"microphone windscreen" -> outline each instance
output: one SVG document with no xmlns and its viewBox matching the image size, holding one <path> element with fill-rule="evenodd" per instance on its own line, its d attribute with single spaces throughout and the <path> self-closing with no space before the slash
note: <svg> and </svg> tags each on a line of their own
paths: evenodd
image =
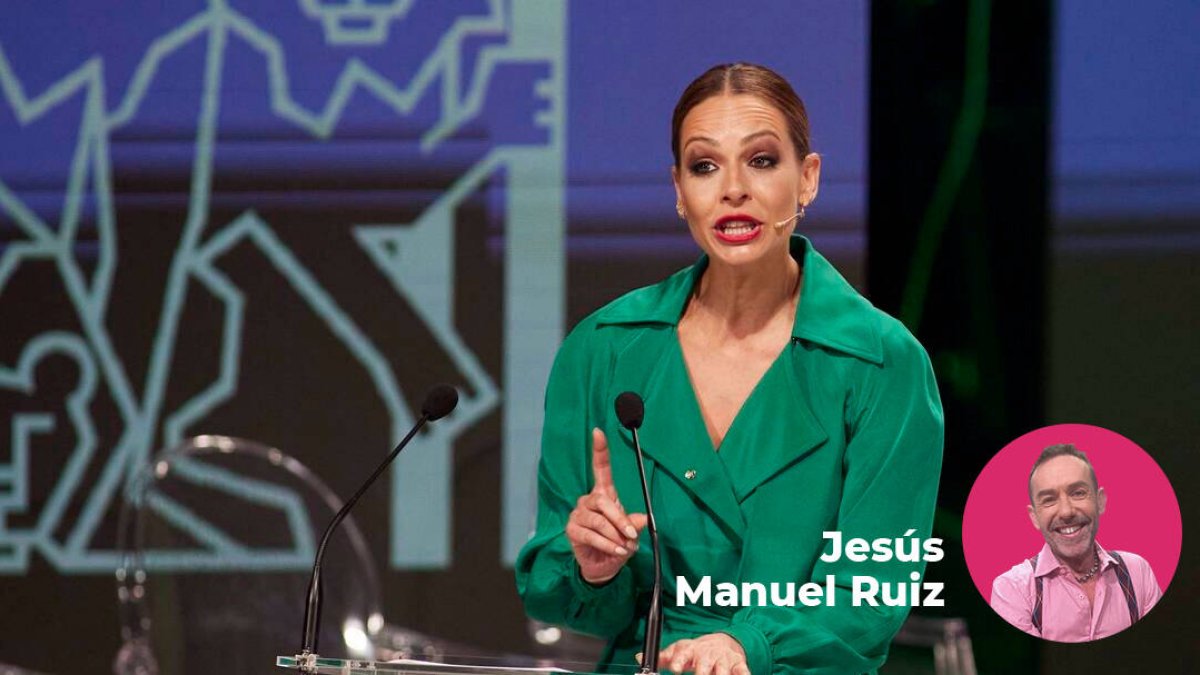
<svg viewBox="0 0 1200 675">
<path fill-rule="evenodd" d="M 616 414 L 621 425 L 627 429 L 633 430 L 640 427 L 644 418 L 644 403 L 642 398 L 636 393 L 628 391 L 620 394 L 615 401 Z"/>
<path fill-rule="evenodd" d="M 428 391 L 421 409 L 422 414 L 431 421 L 439 419 L 449 414 L 456 406 L 459 398 L 456 389 L 446 384 L 438 384 Z"/>
</svg>

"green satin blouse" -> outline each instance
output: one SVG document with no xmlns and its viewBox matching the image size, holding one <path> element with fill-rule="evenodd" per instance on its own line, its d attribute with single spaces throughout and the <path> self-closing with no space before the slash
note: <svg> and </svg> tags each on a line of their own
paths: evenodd
<svg viewBox="0 0 1200 675">
<path fill-rule="evenodd" d="M 940 470 L 943 438 L 942 410 L 927 353 L 898 321 L 874 308 L 802 237 L 794 236 L 790 246 L 804 273 L 791 339 L 752 392 L 714 453 L 683 359 L 676 328 L 691 293 L 708 264 L 705 258 L 658 284 L 633 291 L 587 317 L 567 337 L 555 361 L 546 394 L 536 531 L 517 560 L 517 585 L 529 616 L 609 639 L 600 669 L 632 671 L 641 645 L 652 570 L 648 536 L 643 531 L 639 549 L 614 580 L 598 588 L 583 581 L 563 530 L 577 499 L 592 488 L 590 428 L 601 427 L 609 439 L 614 482 L 628 512 L 645 511 L 630 436 L 616 421 L 613 403 L 619 392 L 636 391 L 645 399 L 645 420 L 640 433 L 663 555 L 665 629 L 662 647 L 682 638 L 723 631 L 743 644 L 752 673 L 862 673 L 878 669 L 909 607 L 851 607 L 852 579 L 864 575 L 889 583 L 911 583 L 910 572 L 923 572 L 923 562 L 819 560 L 830 544 L 821 533 L 836 530 L 848 538 L 929 538 Z M 712 583 L 800 583 L 833 579 L 834 602 L 816 607 L 706 607 L 676 603 L 677 577 L 684 577 L 694 589 L 706 575 Z"/>
</svg>

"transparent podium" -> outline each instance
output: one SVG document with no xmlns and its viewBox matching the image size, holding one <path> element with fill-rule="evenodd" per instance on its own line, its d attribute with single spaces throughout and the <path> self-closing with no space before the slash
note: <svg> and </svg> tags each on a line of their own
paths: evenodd
<svg viewBox="0 0 1200 675">
<path fill-rule="evenodd" d="M 539 673 L 566 673 L 576 675 L 594 675 L 586 670 L 566 670 L 557 665 L 553 667 L 539 665 L 534 659 L 520 659 L 520 665 L 503 658 L 462 658 L 453 663 L 440 663 L 410 660 L 385 662 L 381 661 L 347 660 L 321 657 L 277 656 L 276 665 L 282 668 L 323 675 L 378 675 L 382 674 L 441 675 L 529 675 Z M 575 667 L 591 668 L 587 664 L 568 664 Z"/>
</svg>

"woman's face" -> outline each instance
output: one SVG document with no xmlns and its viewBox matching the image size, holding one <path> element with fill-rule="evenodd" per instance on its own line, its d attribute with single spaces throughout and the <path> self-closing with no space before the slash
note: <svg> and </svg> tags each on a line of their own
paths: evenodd
<svg viewBox="0 0 1200 675">
<path fill-rule="evenodd" d="M 674 184 L 693 238 L 715 264 L 745 265 L 787 254 L 788 239 L 795 226 L 794 221 L 779 229 L 774 224 L 793 217 L 800 203 L 808 204 L 816 194 L 821 160 L 815 153 L 799 159 L 781 112 L 767 102 L 753 95 L 735 94 L 710 97 L 697 105 L 685 116 L 680 129 L 680 166 L 672 168 Z"/>
</svg>

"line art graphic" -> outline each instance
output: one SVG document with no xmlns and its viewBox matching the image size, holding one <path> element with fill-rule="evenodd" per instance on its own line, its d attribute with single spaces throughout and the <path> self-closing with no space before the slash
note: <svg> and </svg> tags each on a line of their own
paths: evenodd
<svg viewBox="0 0 1200 675">
<path fill-rule="evenodd" d="M 362 372 L 397 439 L 416 419 L 396 354 L 404 345 L 383 344 L 354 300 L 295 236 L 328 226 L 344 232 L 373 274 L 419 321 L 435 347 L 462 377 L 459 409 L 401 457 L 392 475 L 388 549 L 393 567 L 445 567 L 451 559 L 452 447 L 457 438 L 501 406 L 502 395 L 525 404 L 503 408 L 503 559 L 511 563 L 532 521 L 541 387 L 562 334 L 564 294 L 564 7 L 555 2 L 483 2 L 475 14 L 459 14 L 443 3 L 299 0 L 293 5 L 209 0 L 198 12 L 149 42 L 122 81 L 108 55 L 92 55 L 48 86 L 34 87 L 23 73 L 38 55 L 14 51 L 0 34 L 0 147 L 31 148 L 38 157 L 0 159 L 0 316 L 8 336 L 0 347 L 0 394 L 18 403 L 6 417 L 9 450 L 0 454 L 0 572 L 22 574 L 35 551 L 63 573 L 110 573 L 119 563 L 102 525 L 134 474 L 156 451 L 206 430 L 207 419 L 233 401 L 246 381 L 248 335 L 264 318 L 243 279 L 276 278 Z M 219 498 L 277 509 L 293 530 L 287 547 L 240 542 L 198 512 L 159 494 L 150 507 L 197 545 L 148 552 L 151 569 L 304 569 L 313 558 L 312 525 L 298 496 L 199 462 L 180 462 L 176 476 L 215 491 Z M 456 231 L 465 210 L 496 190 L 504 274 L 501 372 L 490 372 L 460 331 Z M 416 176 L 416 188 L 339 192 L 337 175 L 369 176 L 385 171 L 399 183 Z M 311 189 L 272 192 L 245 188 L 237 181 L 269 181 L 274 167 L 299 183 L 311 175 L 334 177 Z M 215 344 L 196 351 L 185 316 L 199 307 L 214 307 Z M 159 272 L 152 303 L 132 303 L 122 292 L 147 265 Z M 206 381 L 181 394 L 180 364 L 211 360 Z M 55 279 L 45 305 L 53 320 L 29 314 L 31 288 L 42 278 Z M 62 455 L 53 484 L 33 481 L 38 463 Z M 424 45 L 411 41 L 413 21 L 445 27 Z M 316 215 L 307 231 L 291 219 L 310 202 L 315 213 L 344 210 L 348 215 Z M 74 373 L 70 391 L 55 390 L 45 370 Z M 145 188 L 146 180 L 179 180 L 180 196 Z M 186 142 L 162 140 L 166 123 L 190 127 Z M 384 203 L 362 221 L 353 206 L 380 194 Z M 143 342 L 126 337 L 136 332 L 131 315 L 147 317 Z M 250 275 L 239 263 L 250 255 L 264 264 Z M 169 254 L 154 268 L 153 246 L 169 246 Z M 378 64 L 404 61 L 403 79 Z M 391 219 L 372 220 L 389 211 L 388 199 L 402 205 Z M 69 448 L 50 447 L 64 435 L 73 438 Z"/>
</svg>

